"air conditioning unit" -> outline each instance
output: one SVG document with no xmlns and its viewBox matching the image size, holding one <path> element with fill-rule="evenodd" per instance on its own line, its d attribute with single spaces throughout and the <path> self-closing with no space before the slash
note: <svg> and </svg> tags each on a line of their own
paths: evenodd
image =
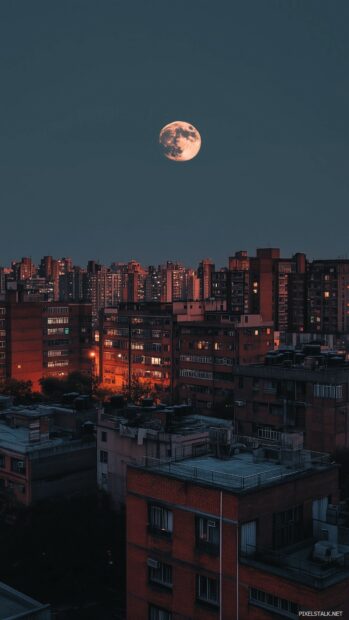
<svg viewBox="0 0 349 620">
<path fill-rule="evenodd" d="M 323 540 L 316 543 L 314 547 L 313 554 L 313 558 L 324 562 L 328 563 L 332 562 L 341 558 L 343 554 L 338 551 L 337 545 L 325 540 Z"/>
<path fill-rule="evenodd" d="M 159 562 L 156 560 L 152 558 L 148 558 L 147 561 L 147 565 L 149 568 L 158 569 L 159 567 Z"/>
</svg>

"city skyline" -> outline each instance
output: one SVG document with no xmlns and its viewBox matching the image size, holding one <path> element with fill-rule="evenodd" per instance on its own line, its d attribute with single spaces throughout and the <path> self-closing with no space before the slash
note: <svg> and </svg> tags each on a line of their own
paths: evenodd
<svg viewBox="0 0 349 620">
<path fill-rule="evenodd" d="M 220 10 L 206 0 L 188 5 L 180 0 L 175 5 L 158 0 L 145 4 L 137 0 L 126 3 L 106 1 L 99 5 L 93 0 L 49 4 L 36 0 L 32 2 L 2 3 L 0 10 L 0 42 L 2 97 L 0 104 L 0 140 L 2 227 L 10 233 L 1 241 L 0 264 L 5 264 L 20 247 L 22 255 L 29 255 L 34 245 L 38 254 L 73 255 L 78 264 L 92 255 L 104 262 L 136 256 L 142 262 L 153 263 L 170 255 L 191 264 L 208 253 L 217 263 L 243 240 L 246 248 L 282 245 L 285 255 L 297 245 L 316 258 L 324 247 L 331 258 L 347 254 L 346 224 L 349 193 L 347 171 L 349 137 L 347 114 L 349 99 L 347 72 L 349 49 L 345 26 L 349 16 L 349 6 L 338 1 L 335 12 L 325 1 L 301 3 L 222 3 Z M 188 119 L 202 134 L 202 148 L 195 160 L 179 165 L 163 158 L 157 141 L 161 127 L 178 118 Z"/>
<path fill-rule="evenodd" d="M 326 251 L 320 250 L 318 255 L 311 255 L 306 249 L 298 247 L 291 248 L 289 252 L 285 252 L 283 247 L 278 244 L 272 245 L 266 244 L 264 245 L 252 247 L 251 251 L 245 246 L 242 248 L 235 247 L 229 252 L 221 252 L 222 261 L 216 260 L 214 256 L 208 251 L 200 256 L 194 257 L 192 261 L 185 261 L 179 252 L 175 255 L 159 257 L 154 256 L 154 260 L 151 262 L 143 260 L 137 255 L 130 255 L 124 258 L 112 256 L 109 260 L 103 260 L 99 257 L 88 254 L 79 261 L 75 260 L 75 256 L 71 254 L 62 255 L 64 254 L 58 250 L 57 255 L 47 254 L 36 254 L 30 253 L 27 255 L 21 252 L 9 257 L 7 261 L 0 262 L 0 268 L 11 268 L 11 265 L 19 263 L 24 259 L 29 258 L 37 268 L 43 256 L 49 256 L 55 260 L 72 260 L 73 265 L 84 269 L 91 260 L 101 266 L 111 267 L 113 265 L 125 265 L 134 262 L 138 263 L 145 268 L 166 266 L 166 263 L 177 264 L 190 269 L 196 269 L 199 263 L 203 260 L 210 260 L 214 264 L 216 269 L 221 269 L 228 268 L 229 258 L 242 251 L 246 251 L 248 256 L 253 256 L 258 249 L 264 249 L 271 250 L 276 248 L 280 249 L 282 258 L 291 257 L 299 253 L 304 254 L 308 261 L 327 260 L 349 260 L 349 250 L 346 254 L 332 255 Z"/>
<path fill-rule="evenodd" d="M 349 180 L 349 37 L 349 3 L 344 0 L 175 0 L 1 0 L 0 11 L 0 537 L 0 618 L 101 620 L 264 619 L 310 615 L 349 616 Z"/>
</svg>

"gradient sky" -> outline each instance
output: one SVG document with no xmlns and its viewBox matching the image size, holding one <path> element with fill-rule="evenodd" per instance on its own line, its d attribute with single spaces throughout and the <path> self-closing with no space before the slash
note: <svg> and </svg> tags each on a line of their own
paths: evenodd
<svg viewBox="0 0 349 620">
<path fill-rule="evenodd" d="M 70 256 L 81 265 L 91 257 L 106 262 L 136 258 L 147 264 L 175 258 L 195 266 L 201 257 L 210 256 L 221 266 L 234 250 L 280 245 L 283 255 L 305 250 L 311 258 L 349 255 L 348 219 L 349 193 L 349 4 L 347 0 L 64 0 L 0 0 L 0 265 L 29 254 L 36 260 L 44 254 Z M 193 123 L 202 134 L 203 146 L 198 158 L 186 163 L 166 161 L 158 147 L 158 134 L 163 125 L 177 119 Z"/>
</svg>

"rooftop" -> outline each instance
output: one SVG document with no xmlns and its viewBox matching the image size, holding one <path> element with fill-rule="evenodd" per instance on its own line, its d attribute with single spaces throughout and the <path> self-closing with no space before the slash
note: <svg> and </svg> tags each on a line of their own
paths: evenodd
<svg viewBox="0 0 349 620">
<path fill-rule="evenodd" d="M 179 435 L 188 435 L 209 430 L 212 426 L 217 427 L 232 428 L 232 420 L 222 419 L 190 413 L 187 412 L 185 407 L 154 407 L 149 408 L 141 407 L 128 407 L 110 412 L 103 412 L 99 414 L 99 424 L 111 426 L 116 430 L 120 430 L 126 426 L 129 430 L 133 429 L 147 429 L 151 431 L 163 433 L 164 432 Z"/>
<path fill-rule="evenodd" d="M 33 441 L 30 437 L 31 429 L 27 427 L 19 427 L 15 428 L 10 426 L 5 423 L 0 421 L 0 450 L 8 450 L 15 453 L 22 454 L 30 454 L 31 458 L 40 454 L 44 456 L 43 451 L 49 452 L 56 451 L 69 451 L 80 446 L 89 446 L 91 444 L 80 439 L 72 439 L 69 437 L 42 438 L 37 441 Z"/>
<path fill-rule="evenodd" d="M 287 366 L 277 365 L 253 364 L 246 366 L 234 366 L 232 372 L 233 376 L 241 376 L 261 378 L 272 379 L 281 379 L 294 380 L 304 382 L 322 382 L 337 384 L 340 382 L 344 383 L 349 382 L 349 366 L 330 367 L 308 368 L 303 365 Z"/>
<path fill-rule="evenodd" d="M 43 612 L 39 615 L 34 616 L 43 620 L 48 620 L 51 616 L 49 608 L 49 605 L 44 605 L 1 582 L 0 583 L 0 614 L 1 620 L 13 620 L 25 617 L 29 617 L 29 614 Z"/>
<path fill-rule="evenodd" d="M 274 454 L 276 458 L 269 458 L 267 449 L 261 448 L 257 450 L 249 449 L 241 451 L 233 456 L 226 458 L 219 458 L 211 454 L 179 460 L 167 460 L 166 462 L 146 457 L 140 465 L 157 473 L 176 478 L 190 480 L 207 485 L 239 492 L 247 491 L 262 486 L 278 484 L 289 479 L 303 475 L 307 472 L 326 470 L 331 466 L 330 457 L 325 454 L 312 452 L 304 450 L 292 450 L 276 448 Z"/>
<path fill-rule="evenodd" d="M 326 588 L 349 577 L 349 545 L 337 545 L 338 560 L 329 562 L 323 561 L 314 558 L 314 539 L 309 539 L 285 549 L 276 551 L 271 549 L 254 549 L 250 556 L 241 557 L 242 562 L 258 568 L 262 568 L 270 572 L 318 589 Z"/>
</svg>

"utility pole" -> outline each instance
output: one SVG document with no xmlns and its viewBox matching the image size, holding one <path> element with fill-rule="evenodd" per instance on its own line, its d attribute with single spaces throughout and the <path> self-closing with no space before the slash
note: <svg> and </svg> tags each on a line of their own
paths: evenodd
<svg viewBox="0 0 349 620">
<path fill-rule="evenodd" d="M 131 331 L 131 318 L 129 315 L 128 320 L 128 398 L 130 402 L 131 400 L 131 353 L 132 349 L 131 344 L 132 339 L 131 336 L 132 336 Z"/>
</svg>

